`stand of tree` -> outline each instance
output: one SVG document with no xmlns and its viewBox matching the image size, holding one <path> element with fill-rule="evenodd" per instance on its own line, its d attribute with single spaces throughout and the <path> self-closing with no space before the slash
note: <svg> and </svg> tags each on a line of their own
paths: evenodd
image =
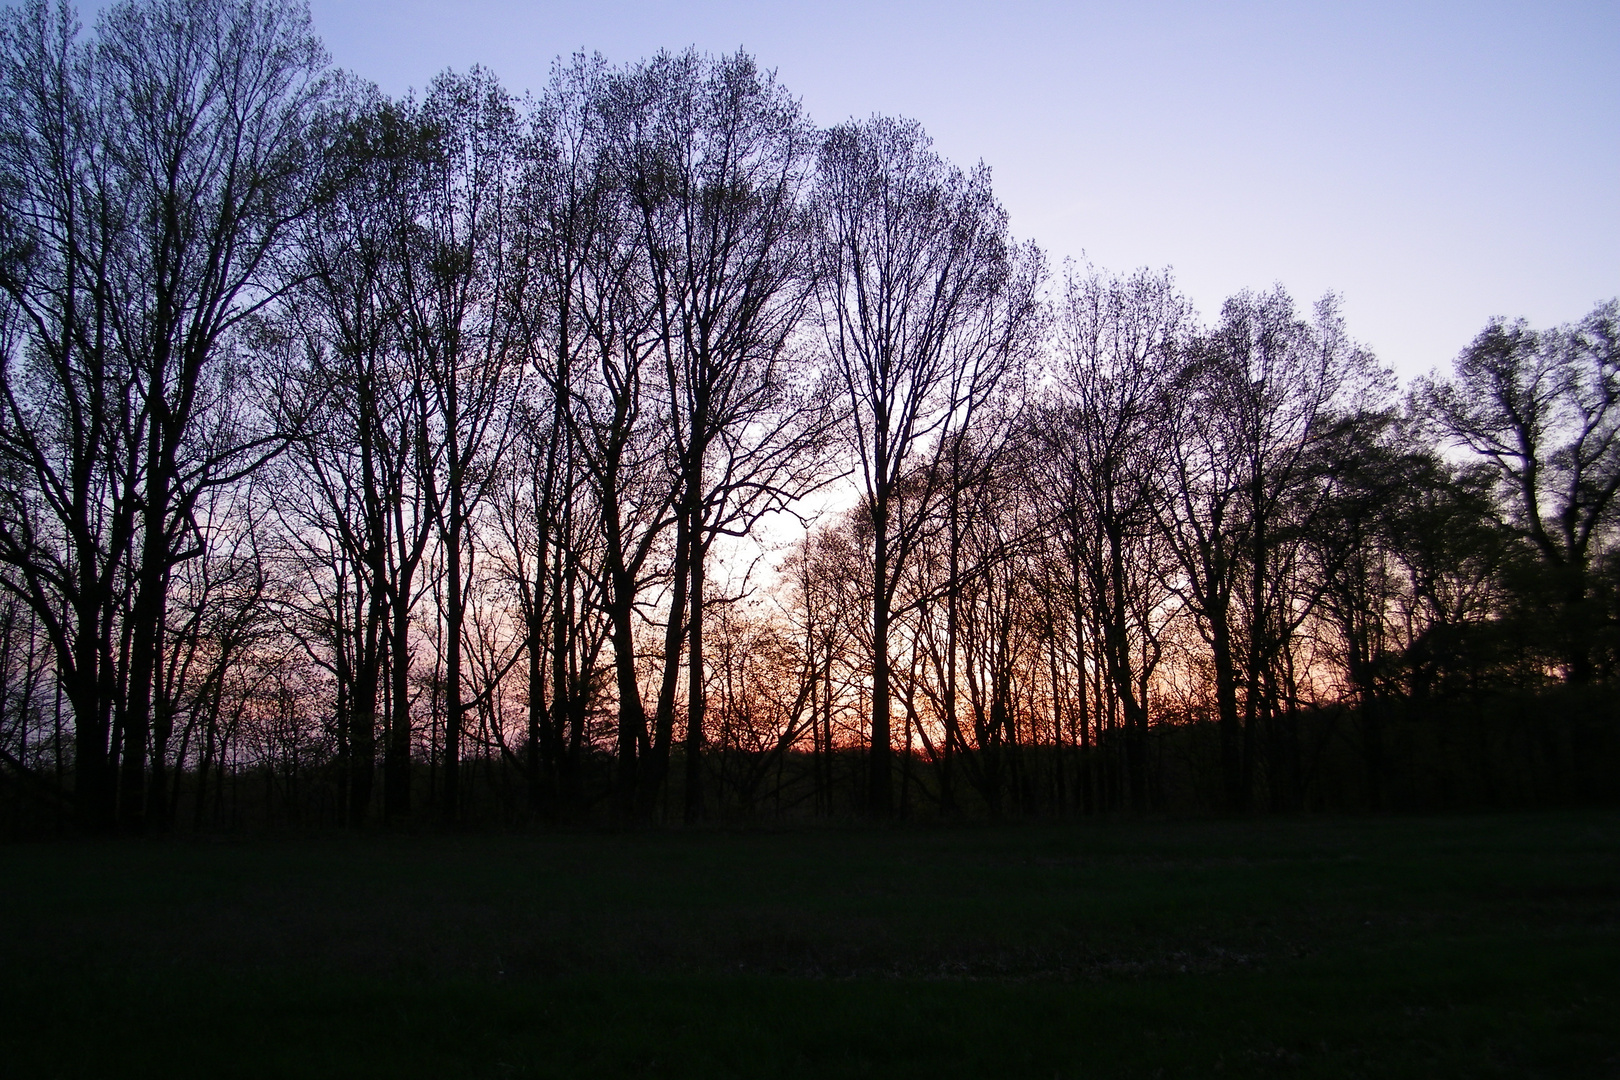
<svg viewBox="0 0 1620 1080">
<path fill-rule="evenodd" d="M 334 70 L 295 0 L 121 0 L 84 33 L 67 7 L 31 0 L 0 15 L 0 811 L 15 826 L 134 832 L 261 823 L 1021 814 L 1539 804 L 1620 796 L 1620 714 L 1612 690 L 1620 648 L 1620 305 L 1554 330 L 1495 320 L 1440 374 L 1401 390 L 1347 331 L 1332 295 L 1304 310 L 1281 289 L 1233 296 L 1209 322 L 1164 274 L 1067 267 L 1054 287 L 1039 249 L 1013 241 L 985 166 L 964 172 L 939 156 L 916 123 L 881 117 L 822 130 L 752 57 L 667 54 L 621 67 L 584 54 L 560 61 L 537 97 L 517 99 L 488 72 L 448 73 L 404 100 Z"/>
</svg>

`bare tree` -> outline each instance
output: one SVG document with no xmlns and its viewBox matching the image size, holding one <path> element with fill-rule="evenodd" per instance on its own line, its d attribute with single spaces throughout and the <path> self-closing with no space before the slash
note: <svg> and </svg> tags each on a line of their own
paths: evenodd
<svg viewBox="0 0 1620 1080">
<path fill-rule="evenodd" d="M 1180 567 L 1176 586 L 1210 648 L 1219 724 L 1224 795 L 1230 809 L 1247 809 L 1253 789 L 1255 738 L 1267 701 L 1262 684 L 1270 664 L 1282 654 L 1299 614 L 1288 612 L 1288 579 L 1277 563 L 1300 542 L 1301 532 L 1277 530 L 1285 505 L 1310 475 L 1311 448 L 1334 424 L 1337 406 L 1350 402 L 1381 378 L 1368 354 L 1348 340 L 1333 297 L 1323 298 L 1309 323 L 1296 314 L 1292 300 L 1280 288 L 1263 295 L 1243 293 L 1227 301 L 1219 323 L 1188 346 L 1165 414 L 1172 427 L 1168 456 L 1170 483 L 1160 509 L 1162 528 Z"/>
<path fill-rule="evenodd" d="M 746 54 L 710 60 L 690 51 L 679 55 L 662 54 L 633 73 L 629 80 L 642 115 L 623 151 L 623 183 L 638 215 L 656 309 L 680 488 L 675 591 L 684 602 L 687 650 L 686 815 L 691 820 L 703 810 L 700 759 L 704 737 L 704 620 L 707 559 L 717 536 L 745 534 L 764 513 L 783 507 L 824 479 L 815 451 L 830 415 L 796 368 L 809 354 L 788 348 L 808 295 L 808 248 L 802 206 L 814 149 L 813 132 L 796 101 Z M 667 718 L 660 709 L 646 782 L 655 788 L 661 780 L 668 752 Z"/>
<path fill-rule="evenodd" d="M 1175 290 L 1168 273 L 1107 278 L 1094 271 L 1068 277 L 1059 313 L 1055 405 L 1043 415 L 1033 470 L 1055 525 L 1062 529 L 1076 580 L 1086 591 L 1102 631 L 1103 661 L 1122 709 L 1126 732 L 1126 767 L 1132 804 L 1145 806 L 1148 704 L 1141 692 L 1153 673 L 1136 662 L 1138 654 L 1156 660 L 1153 644 L 1165 620 L 1167 595 L 1150 549 L 1156 532 L 1155 517 L 1169 450 L 1162 415 L 1173 366 L 1191 326 L 1191 306 Z"/>
<path fill-rule="evenodd" d="M 877 118 L 833 128 L 822 143 L 815 210 L 818 235 L 818 297 L 827 347 L 849 409 L 848 441 L 857 454 L 864 509 L 870 520 L 874 582 L 872 599 L 871 744 L 868 811 L 878 817 L 892 813 L 890 625 L 898 582 L 942 486 L 931 471 L 913 508 L 896 516 L 896 490 L 926 450 L 1016 371 L 1038 327 L 1041 260 L 1036 249 L 1016 247 L 1008 237 L 1005 211 L 994 200 L 986 167 L 966 175 L 940 158 L 916 123 Z"/>
<path fill-rule="evenodd" d="M 653 564 L 674 515 L 677 485 L 667 427 L 660 408 L 659 334 L 639 216 L 621 180 L 627 167 L 625 153 L 645 117 L 633 81 L 609 71 L 599 58 L 578 57 L 557 69 L 535 116 L 528 188 L 537 270 L 533 280 L 537 298 L 525 315 L 551 414 L 534 425 L 545 432 L 543 514 L 562 547 L 551 545 L 551 688 L 554 732 L 568 719 L 571 755 L 577 756 L 593 673 L 586 664 L 569 662 L 569 656 L 593 661 L 601 644 L 582 632 L 588 612 L 572 617 L 570 575 L 580 575 L 581 600 L 601 611 L 614 653 L 616 812 L 627 818 L 636 811 L 639 763 L 649 750 L 647 715 L 637 663 L 637 620 L 661 569 Z M 667 731 L 677 672 L 666 663 L 659 696 L 659 731 Z M 666 635 L 665 657 L 678 656 L 683 607 L 677 596 Z M 576 475 L 581 501 L 577 510 L 560 499 L 575 486 L 569 474 Z M 573 546 L 588 534 L 589 545 Z"/>
<path fill-rule="evenodd" d="M 401 274 L 398 300 L 407 349 L 421 373 L 428 406 L 422 467 L 437 523 L 437 539 L 444 553 L 445 722 L 443 752 L 443 813 L 453 821 L 459 811 L 459 754 L 464 709 L 461 654 L 470 572 L 467 533 L 476 510 L 491 490 L 496 464 L 511 435 L 512 396 L 525 342 L 514 330 L 511 308 L 526 292 L 513 275 L 528 265 L 512 256 L 521 218 L 515 195 L 520 130 L 515 106 L 491 74 L 476 68 L 465 76 L 447 72 L 435 79 L 415 116 L 430 141 L 415 198 L 397 226 Z"/>
<path fill-rule="evenodd" d="M 604 283 L 610 296 L 629 285 L 621 276 L 620 214 L 610 185 L 604 115 L 606 64 L 599 58 L 580 55 L 554 65 L 551 80 L 531 116 L 521 161 L 519 245 L 514 256 L 530 265 L 521 275 L 529 292 L 513 309 L 518 333 L 528 342 L 538 379 L 519 407 L 519 436 L 496 513 L 512 562 L 509 572 L 528 634 L 528 702 L 526 760 L 532 809 L 555 814 L 565 793 L 574 800 L 586 710 L 596 683 L 596 666 L 606 638 L 603 568 L 598 511 L 591 498 L 590 471 L 581 460 L 573 395 L 591 379 L 592 317 Z"/>
<path fill-rule="evenodd" d="M 310 32 L 307 9 L 281 0 L 132 0 L 103 10 L 92 42 L 79 47 L 71 20 L 36 3 L 8 21 L 8 68 L 21 95 L 5 122 L 21 140 L 14 166 L 29 171 L 52 159 L 39 156 L 52 143 L 67 154 L 31 179 L 13 172 L 8 189 L 29 191 L 12 220 L 46 242 L 44 258 L 11 279 L 8 292 L 33 314 L 29 348 L 56 354 L 45 398 L 66 409 L 65 444 L 82 466 L 60 471 L 36 441 L 49 427 L 22 420 L 32 406 L 12 396 L 25 458 L 86 560 L 75 592 L 88 588 L 104 612 L 76 630 L 105 640 L 109 559 L 128 557 L 130 652 L 115 713 L 121 744 L 120 816 L 139 829 L 147 802 L 162 801 L 163 707 L 153 725 L 168 576 L 175 565 L 197 554 L 190 520 L 203 491 L 241 478 L 283 443 L 282 432 L 252 405 L 254 323 L 287 286 L 282 259 L 296 222 L 310 207 L 308 130 L 326 92 L 324 51 Z M 105 706 L 84 701 L 86 780 L 96 773 Z M 71 692 L 83 699 L 91 641 L 76 648 L 59 633 Z M 40 558 L 38 541 L 20 536 L 11 549 L 32 581 L 58 556 Z M 117 544 L 95 555 L 97 521 L 109 510 Z M 25 584 L 41 610 L 62 610 L 52 588 Z M 112 683 L 106 647 L 94 667 L 103 691 Z M 117 478 L 110 488 L 94 479 L 109 468 Z"/>
<path fill-rule="evenodd" d="M 112 342 L 109 308 L 115 296 L 115 255 L 133 227 L 98 106 L 91 48 L 78 40 L 79 28 L 64 5 L 53 9 L 42 0 L 5 12 L 0 103 L 4 247 L 0 278 L 6 296 L 0 448 L 4 455 L 0 549 L 7 571 L 1 581 L 33 610 L 55 654 L 56 674 L 74 714 L 74 810 L 81 826 L 110 829 L 115 813 L 117 746 L 108 745 L 121 675 L 114 642 L 136 516 L 134 421 L 135 377 Z"/>
<path fill-rule="evenodd" d="M 398 223 L 420 177 L 427 137 L 405 108 L 383 99 L 373 88 L 357 87 L 329 122 L 317 205 L 300 236 L 299 261 L 303 279 L 293 310 L 304 349 L 284 386 L 310 412 L 277 503 L 293 541 L 305 548 L 310 568 L 331 570 L 305 578 L 310 587 L 338 590 L 311 611 L 321 629 L 314 641 L 336 681 L 336 710 L 346 764 L 347 815 L 356 824 L 367 814 L 375 765 L 379 710 L 387 697 L 384 811 L 389 817 L 409 809 L 409 721 L 404 684 L 414 580 L 432 533 L 417 466 L 426 397 L 413 391 L 419 379 L 404 352 L 400 331 Z M 393 680 L 392 694 L 384 689 L 385 670 Z"/>
</svg>

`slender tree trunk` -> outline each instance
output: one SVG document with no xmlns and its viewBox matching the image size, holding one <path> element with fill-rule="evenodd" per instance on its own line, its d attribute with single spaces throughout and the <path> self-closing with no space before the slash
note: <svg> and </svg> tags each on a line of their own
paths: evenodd
<svg viewBox="0 0 1620 1080">
<path fill-rule="evenodd" d="M 952 482 L 949 511 L 947 608 L 945 682 L 943 689 L 945 705 L 945 730 L 944 766 L 941 772 L 941 795 L 942 809 L 949 813 L 956 809 L 951 776 L 955 746 L 962 741 L 959 724 L 957 692 L 957 649 L 960 614 L 960 554 L 961 550 L 959 452 L 959 442 L 952 454 Z"/>
<path fill-rule="evenodd" d="M 1231 811 L 1242 812 L 1248 809 L 1242 761 L 1242 725 L 1239 713 L 1236 690 L 1236 670 L 1225 612 L 1223 608 L 1211 612 L 1209 616 L 1211 627 L 1211 657 L 1214 669 L 1217 704 L 1221 768 L 1226 808 Z"/>
<path fill-rule="evenodd" d="M 390 820 L 409 813 L 411 808 L 410 740 L 411 736 L 408 635 L 409 631 L 409 613 L 399 598 L 409 595 L 411 575 L 402 576 L 391 613 L 392 628 L 388 638 L 391 713 L 388 725 L 388 743 L 385 749 L 384 784 L 384 816 Z"/>
<path fill-rule="evenodd" d="M 1070 811 L 1065 762 L 1064 717 L 1062 703 L 1059 657 L 1059 639 L 1056 613 L 1048 606 L 1047 617 L 1050 634 L 1048 645 L 1053 741 L 1054 769 L 1054 800 L 1058 814 L 1066 814 Z"/>
<path fill-rule="evenodd" d="M 615 812 L 622 822 L 632 820 L 635 811 L 638 774 L 638 752 L 646 731 L 646 718 L 637 676 L 634 647 L 634 581 L 625 561 L 618 507 L 612 495 L 617 491 L 617 475 L 610 470 L 604 478 L 602 516 L 607 545 L 606 558 L 609 582 L 608 610 L 611 636 L 615 655 L 615 669 L 618 698 L 618 719 L 614 792 Z"/>
<path fill-rule="evenodd" d="M 709 539 L 705 531 L 704 485 L 707 450 L 711 423 L 707 356 L 699 356 L 699 371 L 690 418 L 689 441 L 683 479 L 683 515 L 687 522 L 688 685 L 685 754 L 685 819 L 689 824 L 702 818 L 704 807 L 702 757 L 705 740 L 705 712 L 704 614 L 706 559 Z"/>
<path fill-rule="evenodd" d="M 168 744 L 173 732 L 175 716 L 175 706 L 170 689 L 162 675 L 164 659 L 168 654 L 166 616 L 155 628 L 152 722 L 152 745 L 151 764 L 144 817 L 147 829 L 154 832 L 166 832 L 170 824 L 168 792 Z M 170 586 L 167 572 L 164 576 L 163 593 L 166 598 Z M 183 767 L 183 762 L 176 762 L 177 771 Z"/>
<path fill-rule="evenodd" d="M 159 629 L 164 617 L 164 566 L 167 561 L 168 544 L 164 526 L 167 516 L 169 486 L 157 429 L 160 425 L 155 422 L 147 473 L 148 483 L 140 566 L 135 583 L 136 594 L 130 617 L 131 631 L 130 663 L 123 729 L 123 753 L 119 815 L 122 826 L 130 832 L 143 832 L 146 791 L 146 770 L 154 680 L 160 661 Z"/>
<path fill-rule="evenodd" d="M 223 684 L 223 675 L 212 690 L 204 730 L 204 745 L 197 772 L 197 780 L 192 823 L 194 831 L 201 831 L 205 817 L 205 806 L 208 789 L 208 776 L 211 769 L 215 767 L 218 737 L 218 722 Z"/>
<path fill-rule="evenodd" d="M 888 818 L 892 813 L 891 775 L 892 767 L 890 712 L 890 673 L 889 636 L 891 590 L 889 580 L 888 492 L 880 489 L 873 510 L 874 550 L 873 606 L 873 652 L 871 708 L 871 745 L 869 755 L 867 813 L 874 818 Z"/>
<path fill-rule="evenodd" d="M 689 824 L 699 820 L 703 813 L 702 757 L 705 740 L 705 698 L 703 642 L 704 564 L 702 540 L 693 529 L 690 539 L 691 546 L 688 629 L 689 650 L 688 663 L 688 711 L 685 746 L 685 819 Z"/>
<path fill-rule="evenodd" d="M 365 546 L 361 555 L 364 573 L 357 575 L 357 584 L 365 592 L 363 612 L 357 612 L 357 660 L 354 691 L 351 699 L 352 725 L 350 738 L 351 768 L 348 815 L 352 825 L 362 824 L 369 810 L 376 769 L 376 751 L 382 656 L 382 640 L 386 618 L 385 553 L 385 512 L 379 490 L 375 457 L 376 390 L 374 369 L 362 369 L 357 404 L 359 419 L 357 436 L 361 455 L 361 478 L 364 507 Z"/>
<path fill-rule="evenodd" d="M 1085 629 L 1086 619 L 1082 593 L 1078 523 L 1071 525 L 1071 538 L 1069 543 L 1070 579 L 1076 665 L 1077 719 L 1079 735 L 1079 773 L 1081 808 L 1087 816 L 1095 812 L 1095 793 L 1093 772 L 1092 701 L 1088 692 L 1087 654 Z"/>
<path fill-rule="evenodd" d="M 377 612 L 375 602 L 369 603 L 357 644 L 360 655 L 349 699 L 349 757 L 350 767 L 347 816 L 350 825 L 356 827 L 363 823 L 370 805 L 375 768 L 379 670 Z"/>
<path fill-rule="evenodd" d="M 542 814 L 549 810 L 550 797 L 548 779 L 544 774 L 543 751 L 542 744 L 546 736 L 548 705 L 546 698 L 546 628 L 540 601 L 541 591 L 544 581 L 546 544 L 541 540 L 537 554 L 535 575 L 528 600 L 526 645 L 527 655 L 527 724 L 524 756 L 528 806 L 531 813 Z"/>
<path fill-rule="evenodd" d="M 660 794 L 667 783 L 672 742 L 675 700 L 678 687 L 681 650 L 686 635 L 690 552 L 690 530 L 688 514 L 678 514 L 671 600 L 665 630 L 662 674 L 656 707 L 650 759 L 641 779 L 640 810 L 643 817 L 651 817 Z M 691 754 L 688 746 L 683 753 Z"/>
<path fill-rule="evenodd" d="M 834 657 L 833 643 L 830 629 L 822 664 L 823 693 L 822 698 L 824 728 L 822 742 L 824 749 L 823 794 L 825 815 L 831 817 L 834 811 L 834 766 L 836 761 L 833 737 L 833 696 L 832 669 Z"/>
<path fill-rule="evenodd" d="M 571 720 L 576 734 L 581 725 L 585 699 L 575 687 L 570 671 L 570 642 L 575 622 L 574 598 L 576 571 L 572 554 L 565 544 L 559 544 L 552 560 L 552 608 L 550 661 L 551 675 L 551 712 L 544 731 L 545 747 L 543 762 L 551 787 L 554 813 L 565 802 L 571 809 L 577 793 L 573 790 L 577 747 L 564 743 Z M 560 537 L 572 537 L 572 507 L 565 504 L 560 525 Z M 564 491 L 572 490 L 570 477 Z"/>
<path fill-rule="evenodd" d="M 1105 637 L 1111 677 L 1120 702 L 1125 729 L 1124 733 L 1127 783 L 1131 808 L 1140 811 L 1146 809 L 1145 710 L 1136 693 L 1134 672 L 1130 652 L 1129 631 L 1126 610 L 1126 589 L 1123 540 L 1117 529 L 1109 529 L 1108 578 L 1109 606 Z"/>
<path fill-rule="evenodd" d="M 445 655 L 446 659 L 443 800 L 442 812 L 446 820 L 453 823 L 461 818 L 461 773 L 460 764 L 464 706 L 461 681 L 461 635 L 464 618 L 464 595 L 462 571 L 462 551 L 464 463 L 461 454 L 459 426 L 459 376 L 451 359 L 446 398 L 445 427 L 448 444 L 448 518 L 443 531 L 448 586 Z"/>
</svg>

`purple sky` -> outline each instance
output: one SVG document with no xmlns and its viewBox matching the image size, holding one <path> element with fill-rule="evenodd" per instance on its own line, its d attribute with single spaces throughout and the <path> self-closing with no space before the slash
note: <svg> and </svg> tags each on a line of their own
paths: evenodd
<svg viewBox="0 0 1620 1080">
<path fill-rule="evenodd" d="M 337 62 L 399 94 L 445 68 L 483 63 L 517 91 L 542 88 L 554 57 L 583 48 L 617 62 L 690 45 L 715 53 L 744 48 L 777 73 L 820 124 L 878 112 L 914 116 L 957 163 L 988 162 L 1016 233 L 1045 246 L 1054 263 L 1084 256 L 1111 270 L 1168 265 L 1208 318 L 1231 291 L 1281 282 L 1304 305 L 1329 288 L 1342 293 L 1352 333 L 1405 377 L 1448 363 L 1492 315 L 1526 316 L 1538 326 L 1570 321 L 1620 290 L 1620 3 L 892 3 L 885 2 L 721 3 L 313 0 L 315 23 Z"/>
</svg>

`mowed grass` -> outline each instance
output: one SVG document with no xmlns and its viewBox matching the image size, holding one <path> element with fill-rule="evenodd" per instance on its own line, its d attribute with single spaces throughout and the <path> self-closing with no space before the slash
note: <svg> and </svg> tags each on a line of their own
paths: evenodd
<svg viewBox="0 0 1620 1080">
<path fill-rule="evenodd" d="M 1460 1076 L 1620 1077 L 1620 812 L 1509 816 L 1043 824 L 969 827 L 325 837 L 30 844 L 0 848 L 0 1072 L 7 1076 L 749 1077 Z"/>
</svg>

